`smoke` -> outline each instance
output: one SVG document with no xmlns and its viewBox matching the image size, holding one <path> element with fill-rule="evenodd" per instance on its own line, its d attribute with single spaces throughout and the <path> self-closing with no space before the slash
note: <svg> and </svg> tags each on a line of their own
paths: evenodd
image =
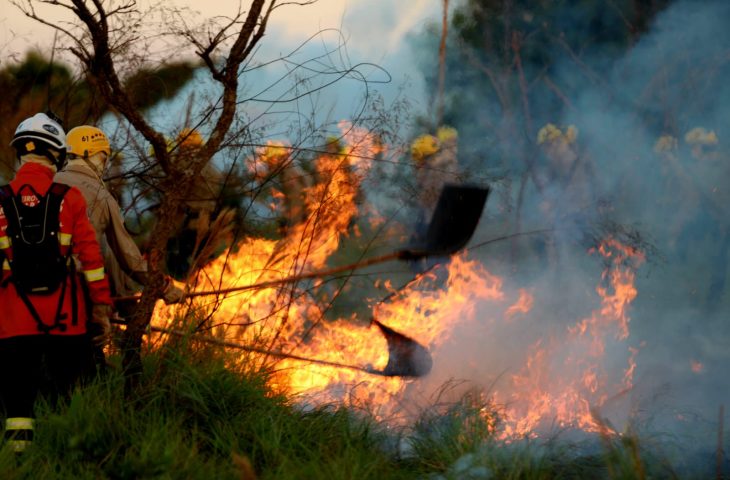
<svg viewBox="0 0 730 480">
<path fill-rule="evenodd" d="M 555 234 L 502 242 L 477 253 L 490 271 L 504 277 L 504 301 L 481 301 L 471 321 L 462 322 L 452 333 L 449 342 L 434 353 L 434 373 L 412 390 L 414 398 L 423 398 L 450 379 L 464 379 L 508 400 L 517 389 L 514 382 L 538 345 L 548 350 L 546 373 L 559 392 L 576 356 L 583 355 L 587 363 L 594 361 L 585 344 L 569 335 L 568 331 L 603 307 L 596 288 L 612 288 L 602 275 L 606 259 L 588 250 L 600 239 L 610 236 L 642 249 L 648 261 L 627 271 L 635 271 L 637 296 L 628 306 L 629 332 L 627 339 L 606 328 L 606 352 L 594 371 L 605 382 L 607 399 L 594 397 L 604 407 L 600 412 L 619 432 L 631 426 L 691 436 L 695 446 L 712 448 L 717 442 L 717 413 L 720 405 L 730 406 L 730 381 L 725 370 L 730 358 L 729 298 L 727 281 L 730 222 L 725 209 L 730 199 L 730 81 L 730 3 L 722 0 L 672 2 L 623 55 L 597 49 L 580 62 L 556 45 L 550 74 L 556 85 L 569 85 L 569 105 L 533 100 L 534 131 L 549 122 L 561 129 L 573 124 L 579 133 L 575 142 L 561 152 L 540 151 L 534 168 L 505 168 L 504 157 L 517 164 L 529 153 L 528 141 L 504 146 L 497 131 L 503 108 L 486 102 L 482 92 L 484 77 L 454 79 L 462 98 L 449 119 L 461 133 L 460 149 L 472 172 L 482 180 L 498 170 L 508 181 L 498 182 L 476 238 L 483 239 L 506 233 L 505 229 L 553 228 Z M 535 295 L 531 311 L 507 317 L 504 312 L 519 298 L 521 290 Z M 633 375 L 632 388 L 622 391 L 622 382 L 627 372 Z M 571 155 L 579 159 L 567 176 L 560 161 L 573 165 Z M 523 193 L 519 187 L 524 173 L 529 178 Z M 587 20 L 573 14 L 576 28 Z M 513 222 L 519 207 L 522 223 Z M 528 377 L 537 384 L 544 378 Z"/>
</svg>

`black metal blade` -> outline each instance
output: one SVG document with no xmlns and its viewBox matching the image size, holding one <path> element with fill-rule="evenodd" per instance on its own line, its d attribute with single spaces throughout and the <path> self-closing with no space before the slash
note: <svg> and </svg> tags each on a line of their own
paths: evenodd
<svg viewBox="0 0 730 480">
<path fill-rule="evenodd" d="M 400 259 L 408 259 L 439 255 L 450 255 L 462 249 L 471 238 L 479 222 L 490 190 L 486 187 L 447 184 L 442 190 L 437 204 L 428 227 L 425 238 L 416 244 L 401 251 Z"/>
<path fill-rule="evenodd" d="M 431 370 L 433 362 L 430 354 L 426 348 L 414 340 L 402 334 L 383 324 L 375 319 L 371 321 L 378 326 L 385 337 L 388 345 L 389 355 L 388 363 L 382 371 L 371 372 L 386 376 L 421 377 L 427 375 Z"/>
<path fill-rule="evenodd" d="M 473 234 L 480 219 L 489 193 L 489 189 L 475 186 L 451 185 L 446 185 L 443 189 L 429 225 L 426 238 L 426 250 L 430 251 L 450 254 L 459 250 L 467 244 Z"/>
</svg>

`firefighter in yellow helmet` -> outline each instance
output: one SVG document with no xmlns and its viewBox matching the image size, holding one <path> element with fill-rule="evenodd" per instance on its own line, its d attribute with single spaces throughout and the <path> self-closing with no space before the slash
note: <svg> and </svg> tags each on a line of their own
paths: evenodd
<svg viewBox="0 0 730 480">
<path fill-rule="evenodd" d="M 213 214 L 217 207 L 223 182 L 222 174 L 209 162 L 203 168 L 200 174 L 200 181 L 195 182 L 188 198 L 185 203 L 189 210 L 190 227 L 196 230 L 199 242 L 209 228 Z M 203 146 L 204 142 L 203 138 L 197 130 L 186 128 L 180 132 L 177 138 L 178 155 L 186 155 L 195 154 L 196 150 Z"/>
<path fill-rule="evenodd" d="M 274 197 L 281 201 L 280 208 L 276 209 L 279 214 L 277 221 L 281 233 L 283 234 L 290 228 L 306 220 L 305 191 L 310 185 L 308 181 L 311 177 L 306 174 L 294 160 L 291 147 L 281 142 L 268 141 L 266 146 L 259 149 L 256 154 L 251 160 L 249 167 L 258 182 L 269 187 L 272 192 L 278 192 Z M 328 141 L 327 147 L 334 154 L 339 154 L 340 147 L 336 139 Z"/>
<path fill-rule="evenodd" d="M 457 183 L 461 180 L 457 154 L 458 134 L 454 128 L 444 126 L 437 129 L 436 135 L 425 134 L 418 137 L 411 143 L 411 154 L 416 170 L 416 178 L 419 190 L 418 194 L 420 206 L 425 210 L 426 217 L 430 218 L 430 214 L 437 203 L 441 190 L 446 183 Z"/>
<path fill-rule="evenodd" d="M 730 224 L 727 213 L 727 206 L 730 202 L 730 192 L 725 184 L 730 175 L 730 157 L 726 148 L 722 148 L 722 141 L 715 131 L 698 125 L 686 132 L 683 139 L 690 150 L 691 158 L 687 159 L 686 170 L 691 179 L 697 203 L 693 215 L 684 232 L 684 253 L 691 256 L 699 252 L 701 257 L 714 259 L 706 266 L 708 283 L 699 287 L 706 292 L 705 302 L 702 306 L 707 315 L 717 313 L 724 305 L 722 299 L 726 296 L 727 274 L 727 267 L 730 257 Z"/>
<path fill-rule="evenodd" d="M 102 179 L 111 155 L 111 147 L 108 138 L 101 129 L 86 124 L 71 129 L 67 135 L 67 153 L 68 161 L 66 167 L 55 176 L 55 181 L 77 187 L 82 193 L 88 205 L 88 214 L 102 248 L 105 266 L 110 278 L 110 285 L 113 296 L 127 296 L 133 294 L 138 288 L 131 280 L 143 285 L 147 283 L 147 264 L 139 249 L 125 227 L 121 210 L 115 198 L 107 189 Z M 181 301 L 184 293 L 169 277 L 162 297 L 167 304 Z M 129 314 L 130 305 L 117 305 L 121 315 Z"/>
<path fill-rule="evenodd" d="M 698 160 L 711 158 L 715 155 L 715 150 L 719 143 L 719 139 L 714 130 L 708 130 L 702 127 L 695 127 L 688 131 L 684 137 L 685 141 L 691 148 L 692 156 Z"/>
<path fill-rule="evenodd" d="M 447 184 L 460 184 L 462 180 L 457 156 L 458 134 L 456 129 L 446 126 L 442 126 L 436 130 L 435 134 L 424 134 L 418 137 L 412 142 L 410 151 L 415 169 L 417 211 L 414 216 L 415 220 L 414 233 L 410 241 L 415 245 L 425 241 L 429 224 L 443 188 Z M 419 260 L 411 264 L 411 269 L 415 272 L 422 272 L 430 268 L 435 264 L 444 260 L 433 257 L 428 259 Z"/>
<path fill-rule="evenodd" d="M 202 167 L 199 180 L 195 182 L 185 201 L 185 214 L 179 225 L 177 234 L 167 243 L 167 264 L 169 272 L 178 280 L 184 280 L 190 273 L 214 256 L 220 245 L 227 243 L 227 238 L 231 233 L 234 214 L 233 210 L 222 206 L 222 193 L 226 180 L 219 170 L 210 161 Z M 204 145 L 204 137 L 195 129 L 183 128 L 177 136 L 174 142 L 170 142 L 169 148 L 174 160 L 190 161 Z"/>
<path fill-rule="evenodd" d="M 563 127 L 548 122 L 537 132 L 536 143 L 543 158 L 536 166 L 536 184 L 541 191 L 536 199 L 540 202 L 526 214 L 526 218 L 536 220 L 555 229 L 545 244 L 547 259 L 553 267 L 558 265 L 562 257 L 569 255 L 569 251 L 575 248 L 574 241 L 584 235 L 591 221 L 598 212 L 599 203 L 595 195 L 595 183 L 593 165 L 588 156 L 579 149 L 578 142 L 579 131 L 573 124 Z"/>
<path fill-rule="evenodd" d="M 576 164 L 578 160 L 578 153 L 576 145 L 578 134 L 578 130 L 573 124 L 561 129 L 552 123 L 548 123 L 538 131 L 537 143 L 545 154 L 549 162 L 553 175 L 564 176 L 569 175 L 571 170 Z"/>
</svg>

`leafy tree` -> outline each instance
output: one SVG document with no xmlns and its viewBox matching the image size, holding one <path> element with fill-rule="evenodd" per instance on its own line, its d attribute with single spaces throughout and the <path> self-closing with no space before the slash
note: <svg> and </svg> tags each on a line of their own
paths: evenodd
<svg viewBox="0 0 730 480">
<path fill-rule="evenodd" d="M 585 82 L 600 84 L 612 62 L 626 51 L 646 30 L 652 19 L 669 4 L 669 0 L 597 2 L 586 0 L 466 0 L 456 7 L 451 18 L 445 92 L 446 102 L 443 123 L 458 128 L 463 162 L 482 165 L 482 158 L 486 156 L 489 167 L 507 170 L 521 169 L 531 156 L 538 129 L 545 123 L 560 117 L 574 105 L 573 93 Z M 440 28 L 434 24 L 426 34 L 417 39 L 416 47 L 422 58 L 424 77 L 431 92 L 437 92 L 436 44 Z M 523 163 L 512 164 L 515 157 L 521 158 Z M 489 153 L 481 150 L 485 144 L 490 148 Z M 563 67 L 567 64 L 571 65 L 567 72 Z M 479 150 L 470 147 L 479 144 Z"/>
<path fill-rule="evenodd" d="M 4 138 L 10 138 L 19 122 L 36 112 L 50 109 L 62 118 L 67 129 L 80 124 L 95 123 L 105 114 L 109 112 L 110 105 L 103 100 L 101 94 L 85 76 L 75 74 L 72 66 L 58 60 L 54 60 L 37 51 L 29 51 L 21 62 L 8 64 L 0 72 L 0 88 L 5 93 L 0 106 L 0 112 L 5 120 L 0 127 L 0 134 Z M 142 109 L 150 109 L 160 102 L 175 95 L 192 77 L 196 65 L 191 62 L 177 62 L 159 66 L 153 69 L 141 68 L 134 72 L 125 82 L 135 105 Z M 16 163 L 14 151 L 5 141 L 0 147 L 0 178 L 9 179 Z"/>
</svg>

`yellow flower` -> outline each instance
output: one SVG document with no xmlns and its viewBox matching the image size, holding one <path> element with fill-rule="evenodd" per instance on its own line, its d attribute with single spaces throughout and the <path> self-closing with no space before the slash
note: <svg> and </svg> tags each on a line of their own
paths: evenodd
<svg viewBox="0 0 730 480">
<path fill-rule="evenodd" d="M 678 147 L 678 142 L 676 138 L 670 135 L 666 134 L 659 137 L 656 142 L 653 148 L 656 153 L 665 153 L 675 151 Z"/>
<path fill-rule="evenodd" d="M 411 145 L 411 154 L 413 159 L 418 163 L 422 163 L 427 156 L 435 154 L 439 149 L 439 140 L 434 136 L 427 133 L 416 138 Z"/>
<path fill-rule="evenodd" d="M 689 144 L 696 145 L 716 145 L 719 141 L 717 136 L 714 131 L 708 131 L 704 128 L 700 127 L 696 127 L 686 133 L 685 137 L 685 141 Z"/>
</svg>

